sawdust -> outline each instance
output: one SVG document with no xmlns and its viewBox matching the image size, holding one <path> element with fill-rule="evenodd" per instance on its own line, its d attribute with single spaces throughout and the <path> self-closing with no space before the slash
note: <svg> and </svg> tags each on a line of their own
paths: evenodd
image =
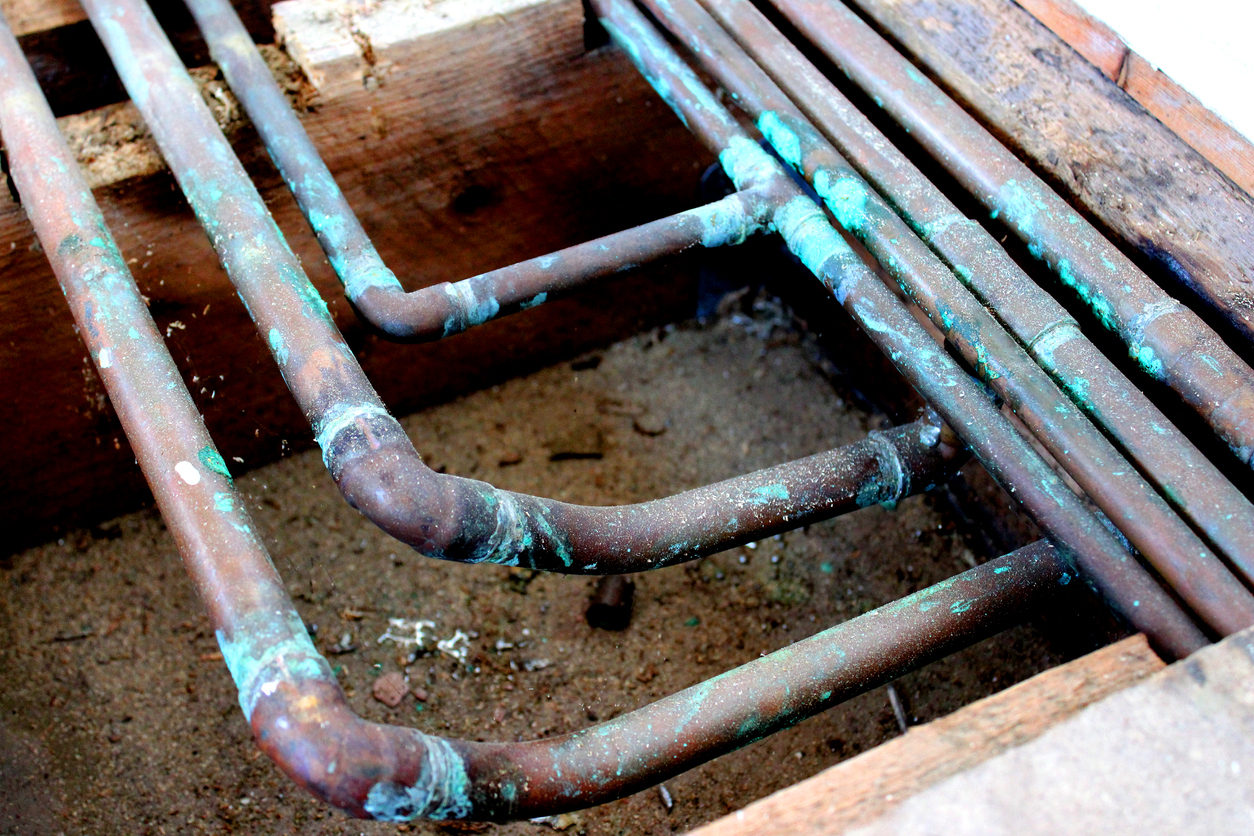
<svg viewBox="0 0 1254 836">
<path fill-rule="evenodd" d="M 150 175 L 163 170 L 165 166 L 155 141 L 136 107 L 128 101 L 57 119 L 58 125 L 82 167 L 89 184 L 94 189 L 130 178 Z M 219 126 L 229 140 L 235 140 L 250 123 L 216 65 L 188 70 Z M 283 50 L 273 45 L 261 45 L 260 50 L 275 79 L 299 115 L 317 108 L 318 94 L 297 66 Z"/>
</svg>

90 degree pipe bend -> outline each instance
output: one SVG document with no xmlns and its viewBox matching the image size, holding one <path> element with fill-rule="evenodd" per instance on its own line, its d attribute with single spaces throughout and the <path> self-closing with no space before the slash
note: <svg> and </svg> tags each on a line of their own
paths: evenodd
<svg viewBox="0 0 1254 836">
<path fill-rule="evenodd" d="M 864 440 L 826 452 L 657 500 L 626 506 L 585 507 L 502 490 L 484 482 L 435 472 L 426 467 L 396 419 L 375 407 L 346 408 L 325 423 L 319 437 L 326 465 L 348 501 L 383 530 L 427 556 L 469 563 L 485 562 L 575 574 L 610 574 L 642 571 L 682 562 L 876 503 L 892 502 L 946 481 L 967 458 L 965 450 L 936 418 L 927 418 L 888 430 L 871 432 Z"/>
<path fill-rule="evenodd" d="M 426 819 L 512 820 L 563 812 L 617 799 L 785 728 L 1017 622 L 1070 586 L 1075 570 L 1065 554 L 1041 541 L 614 719 L 559 737 L 506 744 L 441 738 L 413 729 L 367 722 L 352 712 L 326 660 L 319 656 L 296 618 L 289 640 L 274 644 L 274 631 L 243 623 L 237 628 L 238 642 L 219 636 L 227 662 L 240 689 L 240 701 L 260 747 L 295 781 L 318 797 L 354 816 L 391 821 Z M 273 610 L 257 617 L 274 623 Z M 269 633 L 269 642 L 250 638 Z"/>
</svg>

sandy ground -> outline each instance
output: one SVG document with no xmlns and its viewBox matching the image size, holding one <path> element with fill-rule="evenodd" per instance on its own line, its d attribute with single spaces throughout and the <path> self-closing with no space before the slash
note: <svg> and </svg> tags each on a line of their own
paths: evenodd
<svg viewBox="0 0 1254 836">
<path fill-rule="evenodd" d="M 344 504 L 314 451 L 254 471 L 238 481 L 273 556 L 318 644 L 332 658 L 353 707 L 370 720 L 409 724 L 432 733 L 487 739 L 525 739 L 563 733 L 620 714 L 966 569 L 977 558 L 952 514 L 934 497 L 914 497 L 891 510 L 877 507 L 689 564 L 637 577 L 631 626 L 619 633 L 590 628 L 583 617 L 594 580 L 428 561 L 388 538 Z M 901 733 L 882 687 L 801 725 L 666 782 L 670 810 L 658 788 L 550 822 L 475 826 L 393 825 L 352 821 L 305 796 L 255 749 L 211 630 L 159 515 L 143 511 L 14 556 L 0 565 L 0 832 L 29 834 L 334 833 L 432 832 L 658 834 L 686 831 Z M 777 306 L 765 304 L 755 313 L 664 329 L 410 417 L 405 427 L 430 465 L 513 489 L 591 505 L 642 501 L 853 441 L 885 419 L 853 407 L 817 369 L 813 351 Z M 1062 661 L 1067 654 L 1054 632 L 1038 625 L 1017 628 L 898 681 L 911 723 L 927 721 Z M 420 654 L 387 638 L 389 619 L 430 620 L 437 640 L 464 634 L 465 660 L 432 649 Z M 412 689 L 394 709 L 371 696 L 377 677 L 402 672 Z"/>
</svg>

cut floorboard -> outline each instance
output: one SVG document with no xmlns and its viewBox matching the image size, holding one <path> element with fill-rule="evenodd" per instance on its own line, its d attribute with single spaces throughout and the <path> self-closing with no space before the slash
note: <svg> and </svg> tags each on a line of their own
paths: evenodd
<svg viewBox="0 0 1254 836">
<path fill-rule="evenodd" d="M 755 803 L 734 814 L 692 831 L 689 836 L 747 836 L 764 833 L 773 836 L 814 836 L 837 833 L 872 821 L 917 792 L 1034 738 L 1089 705 L 1146 678 L 1165 666 L 1139 634 L 1050 670 L 926 725 L 911 728 L 906 734 Z"/>
</svg>

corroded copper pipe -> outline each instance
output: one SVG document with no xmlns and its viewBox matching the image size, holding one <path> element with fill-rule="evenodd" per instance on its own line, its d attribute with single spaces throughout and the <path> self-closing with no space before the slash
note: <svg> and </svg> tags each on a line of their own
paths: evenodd
<svg viewBox="0 0 1254 836">
<path fill-rule="evenodd" d="M 1102 325 L 1118 334 L 1143 371 L 1167 384 L 1209 423 L 1243 463 L 1249 464 L 1254 456 L 1254 372 L 1195 314 L 1168 295 L 960 107 L 843 4 L 826 0 L 771 0 L 828 58 L 889 113 L 996 217 L 1028 245 L 1091 310 Z"/>
<path fill-rule="evenodd" d="M 1191 522 L 1232 564 L 1250 586 L 1254 585 L 1254 507 L 1127 377 L 1082 334 L 1076 321 L 1017 265 L 980 224 L 964 217 L 945 195 L 874 127 L 749 0 L 702 0 L 706 7 L 850 162 L 892 204 L 914 231 L 931 246 L 1068 394 L 1072 401 L 1111 435 L 1173 507 Z"/>
<path fill-rule="evenodd" d="M 432 482 L 398 423 L 387 414 L 330 319 L 324 304 L 300 269 L 148 9 L 135 1 L 87 0 L 86 10 L 186 195 L 217 248 L 232 279 L 314 429 L 328 466 L 348 499 L 375 521 L 430 554 L 467 560 L 515 560 L 532 553 L 557 570 L 627 572 L 635 565 L 602 565 L 616 555 L 565 553 L 553 541 L 548 518 L 527 516 L 505 493 L 471 480 Z M 941 352 L 893 295 L 864 267 L 815 206 L 739 126 L 632 7 L 612 2 L 605 18 L 663 97 L 684 116 L 690 128 L 717 148 L 738 189 L 765 187 L 778 197 L 771 220 L 793 250 L 829 287 L 925 395 L 979 453 L 990 471 L 1018 494 L 1052 538 L 1073 550 L 1087 577 L 1118 610 L 1168 654 L 1182 657 L 1206 642 L 1201 633 L 1018 436 L 974 382 Z M 691 546 L 673 541 L 651 543 L 653 565 Z M 793 502 L 792 497 L 771 496 L 771 485 L 763 485 L 772 501 Z"/>
<path fill-rule="evenodd" d="M 721 163 L 739 189 L 774 179 L 784 196 L 770 220 L 795 255 L 817 276 L 912 384 L 950 424 L 994 477 L 1015 495 L 1055 544 L 1073 550 L 1077 563 L 1116 610 L 1157 641 L 1178 642 L 1181 650 L 1203 640 L 1197 629 L 1093 515 L 1089 513 L 992 404 L 980 386 L 937 346 L 891 291 L 862 262 L 829 223 L 822 210 L 788 179 L 781 166 L 758 146 L 680 58 L 627 0 L 590 0 L 613 41 L 621 46 L 657 91 L 706 145 L 720 154 Z"/>
<path fill-rule="evenodd" d="M 244 704 L 261 747 L 294 778 L 316 795 L 355 815 L 393 821 L 421 818 L 518 819 L 585 807 L 619 798 L 785 728 L 992 633 L 1039 607 L 1073 578 L 1060 553 L 1042 542 L 981 566 L 620 717 L 569 735 L 518 743 L 483 743 L 434 737 L 409 729 L 367 723 L 352 714 L 324 660 L 295 668 L 269 659 L 263 647 L 229 648 Z"/>
<path fill-rule="evenodd" d="M 239 690 L 240 704 L 260 745 L 298 784 L 353 815 L 395 821 L 414 819 L 506 819 L 548 814 L 610 801 L 772 733 L 991 634 L 1033 612 L 1070 583 L 1073 570 L 1062 554 L 1042 542 L 974 569 L 634 712 L 572 735 L 525 743 L 485 743 L 442 739 L 410 729 L 365 722 L 352 713 L 329 665 L 313 645 L 245 509 L 65 142 L 11 33 L 0 16 L 0 124 L 15 182 L 134 450 L 215 627 L 221 650 Z"/>
<path fill-rule="evenodd" d="M 253 123 L 343 283 L 347 297 L 364 320 L 387 338 L 405 342 L 420 342 L 440 339 L 505 314 L 534 307 L 555 295 L 696 246 L 713 247 L 739 243 L 761 229 L 767 195 L 751 192 L 733 195 L 715 203 L 455 283 L 444 282 L 408 293 L 378 254 L 273 77 L 228 0 L 185 0 L 210 48 L 211 54 Z"/>
<path fill-rule="evenodd" d="M 757 122 L 784 160 L 806 175 L 839 223 L 858 238 L 979 374 L 1002 397 L 1042 443 L 1195 612 L 1220 635 L 1228 635 L 1254 624 L 1254 597 L 1073 404 L 1003 327 L 804 117 L 794 104 L 695 0 L 643 0 L 663 25 L 690 47 L 695 58 L 734 96 L 734 100 Z"/>
<path fill-rule="evenodd" d="M 816 520 L 920 490 L 947 476 L 961 461 L 960 451 L 942 441 L 939 426 L 916 424 L 873 436 L 858 444 L 651 503 L 613 508 L 586 508 L 499 490 L 486 483 L 433 472 L 421 460 L 407 436 L 376 395 L 222 135 L 146 5 L 134 1 L 90 0 L 84 5 L 169 164 L 316 433 L 326 465 L 349 502 L 387 532 L 429 556 L 466 562 L 491 562 L 573 573 L 627 573 L 687 560 Z"/>
</svg>

